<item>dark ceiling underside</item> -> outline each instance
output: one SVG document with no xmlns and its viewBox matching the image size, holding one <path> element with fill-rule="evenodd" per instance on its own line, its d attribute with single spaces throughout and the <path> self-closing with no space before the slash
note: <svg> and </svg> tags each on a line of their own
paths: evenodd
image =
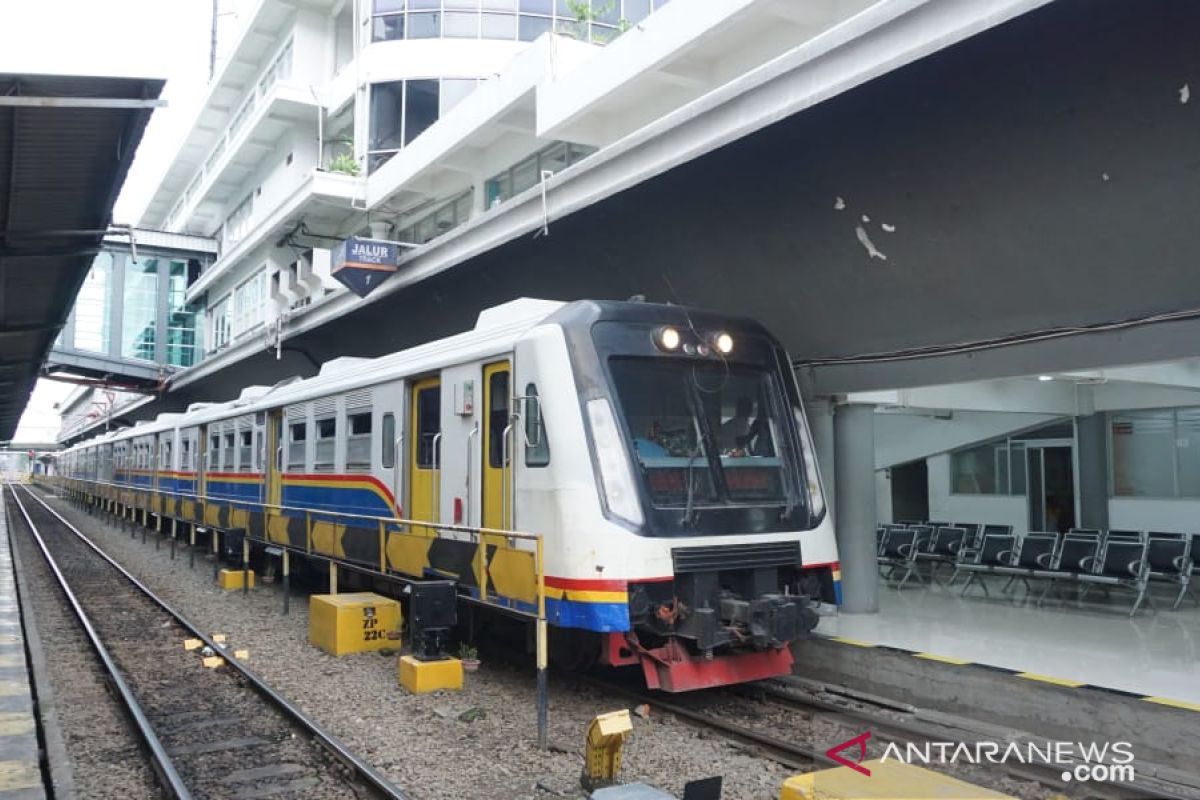
<svg viewBox="0 0 1200 800">
<path fill-rule="evenodd" d="M 144 100 L 157 98 L 163 81 L 144 79 L 0 74 L 0 97 L 92 99 L 102 107 L 56 107 L 50 103 L 35 105 L 0 105 L 0 442 L 12 437 L 43 362 L 68 313 L 102 237 L 100 233 L 82 234 L 78 231 L 99 231 L 108 226 L 113 206 L 151 113 L 149 108 L 112 108 L 109 100 Z"/>
</svg>

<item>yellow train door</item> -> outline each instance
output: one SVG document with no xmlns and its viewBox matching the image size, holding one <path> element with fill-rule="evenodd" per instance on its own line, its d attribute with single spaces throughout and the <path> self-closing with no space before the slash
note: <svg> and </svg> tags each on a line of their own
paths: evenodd
<svg viewBox="0 0 1200 800">
<path fill-rule="evenodd" d="M 266 503 L 270 506 L 281 506 L 282 493 L 281 474 L 283 463 L 282 409 L 275 409 L 268 412 L 266 431 L 266 445 L 263 457 L 264 468 L 267 475 L 267 484 Z M 272 513 L 279 513 L 276 508 Z"/>
<path fill-rule="evenodd" d="M 441 442 L 441 391 L 440 378 L 434 377 L 413 382 L 410 391 L 410 435 L 408 480 L 407 517 L 414 520 L 438 522 Z M 434 536 L 434 530 L 423 526 L 414 526 L 412 533 Z"/>
<path fill-rule="evenodd" d="M 485 365 L 483 371 L 484 393 L 481 473 L 482 477 L 481 523 L 483 527 L 508 530 L 512 528 L 511 454 L 506 460 L 505 433 L 510 423 L 511 391 L 511 367 L 508 360 Z"/>
</svg>

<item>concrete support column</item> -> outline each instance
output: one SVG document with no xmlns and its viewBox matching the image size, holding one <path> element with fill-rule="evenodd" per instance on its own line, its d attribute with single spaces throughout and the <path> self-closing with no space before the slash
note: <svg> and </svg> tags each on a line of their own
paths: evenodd
<svg viewBox="0 0 1200 800">
<path fill-rule="evenodd" d="M 878 611 L 878 585 L 875 536 L 876 517 L 875 489 L 874 407 L 870 405 L 843 405 L 837 407 L 834 418 L 836 507 L 835 526 L 843 584 L 843 611 L 850 613 L 870 613 Z"/>
<path fill-rule="evenodd" d="M 1080 504 L 1079 527 L 1105 529 L 1109 528 L 1107 464 L 1107 418 L 1105 413 L 1094 413 L 1084 416 L 1076 417 L 1078 474 L 1077 478 Z"/>
</svg>

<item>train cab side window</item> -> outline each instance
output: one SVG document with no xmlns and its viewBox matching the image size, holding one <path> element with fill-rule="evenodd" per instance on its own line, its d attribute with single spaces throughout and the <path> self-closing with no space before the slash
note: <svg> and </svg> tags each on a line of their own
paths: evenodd
<svg viewBox="0 0 1200 800">
<path fill-rule="evenodd" d="M 316 438 L 314 464 L 315 469 L 321 471 L 333 471 L 335 459 L 336 418 L 330 417 L 316 420 Z"/>
<path fill-rule="evenodd" d="M 417 450 L 416 467 L 423 469 L 431 469 L 434 465 L 434 440 L 441 431 L 440 420 L 440 385 L 417 391 Z"/>
<path fill-rule="evenodd" d="M 497 468 L 503 466 L 504 443 L 504 432 L 509 423 L 509 372 L 492 372 L 488 384 L 490 417 L 488 428 L 488 458 L 490 467 Z"/>
<path fill-rule="evenodd" d="M 222 469 L 226 471 L 233 471 L 235 464 L 235 437 L 234 433 L 225 433 L 223 441 L 222 462 Z"/>
<path fill-rule="evenodd" d="M 394 468 L 395 464 L 395 442 L 396 438 L 395 429 L 395 418 L 393 413 L 385 413 L 382 418 L 381 432 L 382 440 L 382 467 L 388 469 Z"/>
<path fill-rule="evenodd" d="M 544 467 L 548 465 L 550 460 L 550 449 L 536 385 L 530 382 L 526 387 L 525 394 L 524 422 L 525 430 L 525 463 L 527 467 Z"/>
<path fill-rule="evenodd" d="M 351 471 L 366 471 L 370 468 L 372 421 L 372 414 L 370 410 L 355 412 L 347 415 L 346 456 L 346 470 Z"/>
<path fill-rule="evenodd" d="M 307 437 L 307 422 L 293 422 L 289 426 L 288 469 L 298 468 L 303 470 L 306 456 L 305 449 Z"/>
</svg>

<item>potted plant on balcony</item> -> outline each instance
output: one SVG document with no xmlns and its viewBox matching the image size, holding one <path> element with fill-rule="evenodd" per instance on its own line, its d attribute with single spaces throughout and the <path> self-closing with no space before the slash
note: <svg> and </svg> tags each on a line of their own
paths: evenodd
<svg viewBox="0 0 1200 800">
<path fill-rule="evenodd" d="M 328 162 L 327 171 L 341 173 L 353 176 L 358 176 L 360 171 L 359 164 L 350 152 L 340 152 Z"/>
</svg>

